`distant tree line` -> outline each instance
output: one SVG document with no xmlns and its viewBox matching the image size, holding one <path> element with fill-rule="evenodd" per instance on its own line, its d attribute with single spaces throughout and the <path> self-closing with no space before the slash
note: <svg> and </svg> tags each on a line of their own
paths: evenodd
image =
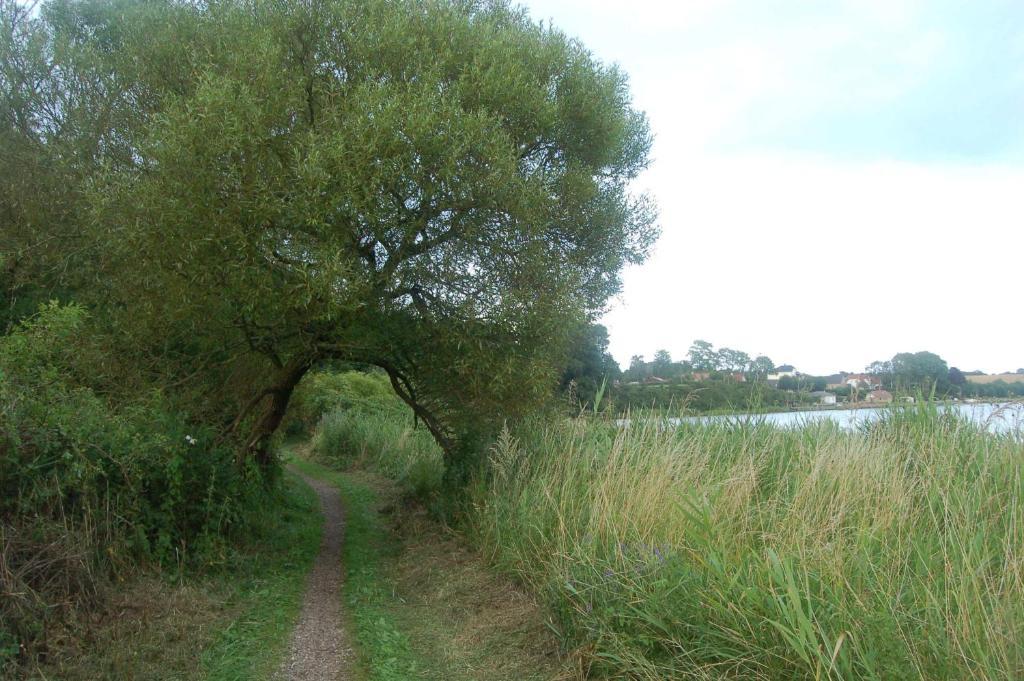
<svg viewBox="0 0 1024 681">
<path fill-rule="evenodd" d="M 750 357 L 747 353 L 726 347 L 718 349 L 705 340 L 694 341 L 685 360 L 675 361 L 667 349 L 658 350 L 650 362 L 641 355 L 633 355 L 627 369 L 623 372 L 608 351 L 608 330 L 600 324 L 584 324 L 573 335 L 572 352 L 561 378 L 561 389 L 574 409 L 600 407 L 621 412 L 634 408 L 683 409 L 702 411 L 725 409 L 778 408 L 800 402 L 803 398 L 785 391 L 806 388 L 802 383 L 781 390 L 768 386 L 764 379 L 776 369 L 774 363 L 766 356 Z M 736 374 L 742 374 L 743 381 L 736 380 Z"/>
<path fill-rule="evenodd" d="M 775 365 L 769 357 L 761 356 L 752 359 L 748 353 L 725 347 L 716 350 L 712 343 L 704 340 L 696 340 L 689 349 L 686 360 L 674 361 L 668 351 L 663 349 L 656 352 L 652 361 L 647 362 L 641 354 L 631 357 L 629 368 L 622 374 L 622 382 L 635 382 L 654 377 L 670 380 L 677 380 L 696 372 L 708 373 L 717 372 L 742 373 L 751 377 L 765 377 L 775 370 Z"/>
<path fill-rule="evenodd" d="M 685 408 L 696 411 L 728 409 L 771 409 L 813 402 L 810 393 L 829 390 L 842 399 L 857 401 L 864 396 L 859 389 L 834 383 L 835 378 L 797 374 L 782 376 L 769 384 L 767 377 L 777 370 L 771 358 L 762 355 L 752 358 L 745 352 L 726 347 L 716 349 L 709 341 L 695 340 L 684 360 L 674 360 L 667 349 L 658 350 L 649 362 L 641 355 L 632 356 L 628 367 L 623 372 L 608 351 L 608 330 L 599 324 L 582 325 L 574 337 L 573 350 L 562 378 L 561 387 L 576 407 L 593 406 L 599 396 L 605 407 L 621 412 L 633 408 Z M 1024 398 L 1024 382 L 971 383 L 967 374 L 931 351 L 899 352 L 888 360 L 875 361 L 866 367 L 867 372 L 877 377 L 883 388 L 901 395 L 943 398 Z M 1024 368 L 1015 373 L 1024 374 Z"/>
<path fill-rule="evenodd" d="M 891 360 L 873 362 L 867 368 L 868 372 L 879 376 L 884 387 L 893 391 L 908 394 L 918 393 L 924 396 L 951 397 L 1011 398 L 1024 396 L 1024 382 L 1012 383 L 1000 380 L 989 383 L 977 383 L 969 381 L 969 375 L 979 375 L 980 371 L 967 373 L 956 367 L 950 367 L 944 359 L 931 351 L 897 353 Z M 1016 373 L 1024 373 L 1019 368 Z"/>
<path fill-rule="evenodd" d="M 813 398 L 806 392 L 790 392 L 773 387 L 764 382 L 740 382 L 725 380 L 700 381 L 684 379 L 679 382 L 666 384 L 620 383 L 611 390 L 607 406 L 619 415 L 632 410 L 653 408 L 673 412 L 702 412 L 723 411 L 736 412 L 786 409 L 813 402 Z"/>
</svg>

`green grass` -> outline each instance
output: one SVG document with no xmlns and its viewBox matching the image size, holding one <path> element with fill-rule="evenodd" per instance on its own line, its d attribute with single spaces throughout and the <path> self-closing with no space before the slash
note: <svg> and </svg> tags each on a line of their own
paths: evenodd
<svg viewBox="0 0 1024 681">
<path fill-rule="evenodd" d="M 319 548 L 322 523 L 315 492 L 289 473 L 290 502 L 274 510 L 279 514 L 262 540 L 252 547 L 247 559 L 237 564 L 231 579 L 238 584 L 238 591 L 231 600 L 241 612 L 215 639 L 214 643 L 202 655 L 202 677 L 210 681 L 242 681 L 250 679 L 270 678 L 281 662 L 288 642 L 288 638 L 300 610 L 307 576 Z"/>
<path fill-rule="evenodd" d="M 384 476 L 397 481 L 415 495 L 425 499 L 440 487 L 443 465 L 441 452 L 425 427 L 414 427 L 410 412 L 403 404 L 377 409 L 358 408 L 327 411 L 320 420 L 313 438 L 313 451 L 319 459 L 336 467 L 362 466 L 371 468 Z"/>
<path fill-rule="evenodd" d="M 338 472 L 314 463 L 297 462 L 302 471 L 338 486 L 346 511 L 346 538 L 344 558 L 348 570 L 343 597 L 354 630 L 362 677 L 370 681 L 544 681 L 579 678 L 567 671 L 569 661 L 559 654 L 558 644 L 535 601 L 487 568 L 481 558 L 428 517 L 421 506 L 404 504 L 408 491 L 395 482 L 365 470 Z"/>
<path fill-rule="evenodd" d="M 597 418 L 536 421 L 504 434 L 483 455 L 486 470 L 472 482 L 461 530 L 495 566 L 527 587 L 546 605 L 566 648 L 582 651 L 590 678 L 675 679 L 1024 679 L 1024 444 L 1019 435 L 992 435 L 979 426 L 928 404 L 893 409 L 885 419 L 852 433 L 826 421 L 786 430 L 761 422 L 690 424 L 665 429 L 663 418 L 635 418 L 627 429 Z M 330 460 L 332 440 L 369 462 L 400 473 L 421 466 L 440 474 L 439 453 L 393 439 L 402 421 L 380 414 L 371 419 L 321 422 L 321 454 Z"/>
</svg>

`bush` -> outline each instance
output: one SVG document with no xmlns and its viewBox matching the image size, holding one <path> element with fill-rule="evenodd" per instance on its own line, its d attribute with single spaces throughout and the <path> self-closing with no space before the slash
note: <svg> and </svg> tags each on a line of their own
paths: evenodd
<svg viewBox="0 0 1024 681">
<path fill-rule="evenodd" d="M 189 422 L 185 415 L 171 411 L 159 394 L 118 406 L 91 390 L 74 365 L 87 313 L 80 307 L 51 305 L 0 340 L 0 590 L 8 595 L 0 603 L 0 650 L 28 652 L 41 640 L 46 625 L 94 597 L 99 584 L 108 577 L 120 576 L 143 560 L 172 566 L 201 565 L 219 560 L 225 540 L 246 525 L 248 515 L 264 488 L 255 471 L 244 475 L 236 466 L 231 448 L 217 444 L 212 431 Z"/>
</svg>

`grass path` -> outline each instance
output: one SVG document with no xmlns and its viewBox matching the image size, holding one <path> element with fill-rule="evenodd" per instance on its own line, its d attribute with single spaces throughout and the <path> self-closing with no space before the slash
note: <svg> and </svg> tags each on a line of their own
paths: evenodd
<svg viewBox="0 0 1024 681">
<path fill-rule="evenodd" d="M 404 503 L 396 483 L 366 472 L 342 473 L 302 460 L 302 447 L 293 447 L 283 500 L 268 508 L 266 523 L 253 539 L 225 556 L 225 564 L 181 580 L 158 574 L 125 583 L 106 609 L 93 615 L 55 651 L 48 664 L 29 674 L 30 679 L 80 681 L 110 679 L 142 679 L 186 681 L 237 681 L 320 678 L 349 681 L 546 681 L 578 679 L 583 675 L 561 651 L 541 609 L 521 591 L 487 567 L 477 554 L 415 507 Z M 345 662 L 343 667 L 312 663 L 321 655 Z M 343 542 L 341 531 L 340 509 L 345 508 Z M 317 513 L 318 495 L 327 512 Z"/>
<path fill-rule="evenodd" d="M 344 514 L 338 491 L 333 485 L 299 473 L 300 477 L 318 494 L 323 523 L 320 548 L 307 582 L 301 613 L 292 634 L 289 653 L 278 672 L 278 679 L 290 681 L 348 681 L 353 653 L 342 617 L 341 604 L 341 592 L 343 571 L 342 550 L 344 543 Z"/>
<path fill-rule="evenodd" d="M 354 677 L 367 681 L 550 681 L 582 678 L 582 670 L 573 667 L 573 657 L 563 655 L 542 611 L 531 599 L 485 565 L 480 557 L 413 506 L 404 504 L 398 487 L 392 482 L 365 472 L 338 472 L 308 461 L 294 461 L 295 470 L 337 486 L 346 510 L 346 540 L 342 558 L 348 570 L 343 590 L 347 614 L 352 620 L 359 665 Z"/>
</svg>

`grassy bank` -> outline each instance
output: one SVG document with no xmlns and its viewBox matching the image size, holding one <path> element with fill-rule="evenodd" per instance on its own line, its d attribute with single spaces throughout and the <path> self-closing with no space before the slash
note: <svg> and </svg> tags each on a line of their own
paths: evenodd
<svg viewBox="0 0 1024 681">
<path fill-rule="evenodd" d="M 485 470 L 473 483 L 462 530 L 493 564 L 529 587 L 546 604 L 567 647 L 587 651 L 590 676 L 597 678 L 924 679 L 1015 679 L 1024 675 L 1024 448 L 1019 438 L 989 435 L 972 424 L 924 405 L 901 411 L 861 432 L 846 432 L 827 422 L 788 431 L 757 423 L 693 425 L 668 430 L 642 418 L 626 429 L 592 419 L 539 422 L 503 435 L 488 452 Z M 404 470 L 438 467 L 437 453 L 388 431 L 387 416 L 364 419 L 365 440 L 352 422 L 335 419 L 321 423 L 321 448 L 338 437 L 373 460 Z"/>
<path fill-rule="evenodd" d="M 52 304 L 42 307 L 39 313 L 0 335 L 0 674 L 19 675 L 60 660 L 64 650 L 91 635 L 90 622 L 117 607 L 130 613 L 146 609 L 121 599 L 127 585 L 151 583 L 153 587 L 140 590 L 135 601 L 159 604 L 169 599 L 161 581 L 200 579 L 223 568 L 244 546 L 261 540 L 268 506 L 282 500 L 276 471 L 237 466 L 236 449 L 222 439 L 215 426 L 187 410 L 189 399 L 173 399 L 158 389 L 112 394 L 110 379 L 97 374 L 90 330 L 90 314 L 81 306 Z M 133 653 L 130 647 L 119 647 L 112 655 Z"/>
<path fill-rule="evenodd" d="M 174 577 L 165 572 L 139 575 L 118 584 L 116 592 L 104 596 L 101 607 L 85 613 L 52 636 L 47 659 L 33 669 L 9 670 L 17 678 L 82 680 L 109 679 L 200 679 L 220 681 L 269 678 L 279 664 L 299 608 L 307 574 L 318 549 L 321 520 L 312 490 L 289 475 L 280 498 L 251 538 L 225 552 L 219 565 L 212 566 L 202 573 Z"/>
</svg>

